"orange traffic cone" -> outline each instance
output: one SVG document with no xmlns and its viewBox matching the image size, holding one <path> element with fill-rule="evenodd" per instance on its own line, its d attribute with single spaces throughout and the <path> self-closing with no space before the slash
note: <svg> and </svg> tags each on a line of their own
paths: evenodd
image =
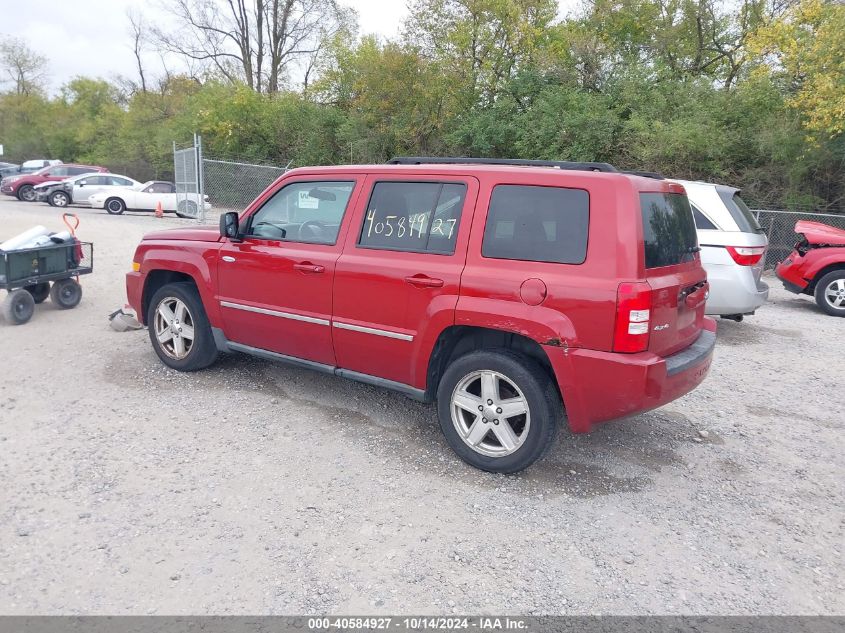
<svg viewBox="0 0 845 633">
<path fill-rule="evenodd" d="M 162 205 L 160 201 L 158 201 L 156 205 L 155 212 L 155 217 L 158 218 L 162 218 L 163 216 L 163 210 Z"/>
</svg>

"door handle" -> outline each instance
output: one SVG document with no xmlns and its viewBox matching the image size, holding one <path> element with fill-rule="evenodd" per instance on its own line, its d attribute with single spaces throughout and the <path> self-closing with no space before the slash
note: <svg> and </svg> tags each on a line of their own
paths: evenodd
<svg viewBox="0 0 845 633">
<path fill-rule="evenodd" d="M 220 258 L 225 262 L 230 262 L 228 263 L 235 262 L 236 260 L 234 257 L 225 255 Z"/>
<path fill-rule="evenodd" d="M 309 262 L 301 262 L 293 265 L 293 268 L 301 272 L 306 273 L 323 273 L 325 269 L 324 266 L 319 265 L 315 265 Z"/>
<path fill-rule="evenodd" d="M 404 279 L 409 284 L 420 287 L 431 287 L 429 288 L 442 287 L 444 283 L 443 279 L 432 278 L 425 276 L 409 276 Z"/>
</svg>

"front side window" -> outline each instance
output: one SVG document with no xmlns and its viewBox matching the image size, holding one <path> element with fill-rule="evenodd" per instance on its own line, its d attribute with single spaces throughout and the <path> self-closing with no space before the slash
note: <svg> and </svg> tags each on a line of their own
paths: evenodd
<svg viewBox="0 0 845 633">
<path fill-rule="evenodd" d="M 460 219 L 466 196 L 467 187 L 464 183 L 419 182 L 377 182 L 374 187 L 366 211 L 358 243 L 361 247 L 378 249 L 450 255 L 454 253 Z"/>
<path fill-rule="evenodd" d="M 693 260 L 697 248 L 697 234 L 692 212 L 686 194 L 666 193 L 641 193 L 640 197 L 643 226 L 645 257 L 645 268 L 654 268 L 674 265 Z"/>
<path fill-rule="evenodd" d="M 557 187 L 510 185 L 499 185 L 494 188 L 491 198 L 482 246 L 482 256 L 490 258 L 570 264 L 581 264 L 586 260 L 589 220 L 589 194 L 585 190 Z"/>
<path fill-rule="evenodd" d="M 247 234 L 256 237 L 267 239 L 330 245 L 336 243 L 341 223 L 355 183 L 340 181 L 323 181 L 292 183 L 282 188 L 274 195 L 250 218 Z"/>
<path fill-rule="evenodd" d="M 68 168 L 64 167 L 57 167 L 50 169 L 48 173 L 44 174 L 45 176 L 52 177 L 64 177 L 69 175 Z"/>
</svg>

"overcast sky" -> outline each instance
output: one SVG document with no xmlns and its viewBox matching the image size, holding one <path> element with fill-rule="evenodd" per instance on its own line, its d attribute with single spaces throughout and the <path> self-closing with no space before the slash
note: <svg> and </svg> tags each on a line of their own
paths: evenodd
<svg viewBox="0 0 845 633">
<path fill-rule="evenodd" d="M 0 34 L 24 38 L 30 47 L 49 59 L 50 90 L 54 92 L 65 82 L 77 75 L 100 77 L 111 79 L 118 75 L 125 75 L 134 79 L 137 75 L 129 37 L 129 28 L 126 13 L 130 8 L 143 14 L 153 21 L 166 24 L 168 14 L 158 7 L 164 0 L 0 0 Z M 359 14 L 360 33 L 374 33 L 384 37 L 396 37 L 407 13 L 405 0 L 339 0 L 342 4 L 356 8 Z M 153 75 L 158 74 L 162 63 L 155 52 L 145 54 L 145 64 Z M 562 12 L 572 7 L 577 0 L 559 0 Z M 174 68 L 178 65 L 169 60 L 168 64 Z"/>
</svg>

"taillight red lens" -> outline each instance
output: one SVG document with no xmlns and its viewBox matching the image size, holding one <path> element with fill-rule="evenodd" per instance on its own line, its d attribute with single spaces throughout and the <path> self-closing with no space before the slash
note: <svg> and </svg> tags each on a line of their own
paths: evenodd
<svg viewBox="0 0 845 633">
<path fill-rule="evenodd" d="M 613 351 L 628 353 L 645 351 L 648 347 L 652 304 L 652 290 L 648 283 L 642 282 L 622 283 L 618 286 L 616 320 L 613 344 Z"/>
<path fill-rule="evenodd" d="M 739 247 L 725 246 L 728 252 L 736 263 L 743 266 L 752 266 L 759 263 L 765 252 L 765 247 Z"/>
</svg>

